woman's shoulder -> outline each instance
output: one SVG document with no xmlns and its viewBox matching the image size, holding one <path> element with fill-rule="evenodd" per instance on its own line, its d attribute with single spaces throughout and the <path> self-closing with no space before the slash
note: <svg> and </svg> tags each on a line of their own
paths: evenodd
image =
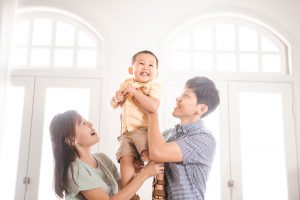
<svg viewBox="0 0 300 200">
<path fill-rule="evenodd" d="M 114 162 L 104 153 L 100 152 L 98 153 L 94 153 L 94 156 L 101 161 L 107 163 L 105 164 L 110 164 L 110 165 Z"/>
</svg>

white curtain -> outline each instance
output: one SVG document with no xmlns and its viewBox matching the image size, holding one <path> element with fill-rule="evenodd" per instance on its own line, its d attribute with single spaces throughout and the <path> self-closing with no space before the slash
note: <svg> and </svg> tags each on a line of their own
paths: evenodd
<svg viewBox="0 0 300 200">
<path fill-rule="evenodd" d="M 4 127 L 4 123 L 6 98 L 7 89 L 9 82 L 8 56 L 9 51 L 9 47 L 11 39 L 13 24 L 14 21 L 17 4 L 17 0 L 1 0 L 0 3 L 0 156 L 1 154 L 1 147 L 3 142 L 2 139 Z"/>
</svg>

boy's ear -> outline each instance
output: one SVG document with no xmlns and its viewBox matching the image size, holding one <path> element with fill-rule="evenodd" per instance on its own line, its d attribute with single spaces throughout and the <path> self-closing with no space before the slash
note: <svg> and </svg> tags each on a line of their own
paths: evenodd
<svg viewBox="0 0 300 200">
<path fill-rule="evenodd" d="M 131 66 L 129 66 L 128 70 L 129 74 L 133 74 L 133 67 Z"/>
</svg>

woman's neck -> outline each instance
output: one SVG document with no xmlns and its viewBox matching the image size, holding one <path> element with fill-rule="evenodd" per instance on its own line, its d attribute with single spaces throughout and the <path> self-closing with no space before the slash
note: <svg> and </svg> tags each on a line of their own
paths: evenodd
<svg viewBox="0 0 300 200">
<path fill-rule="evenodd" d="M 96 160 L 95 159 L 93 155 L 89 149 L 87 150 L 83 150 L 82 148 L 79 152 L 79 159 L 86 163 L 87 164 L 94 168 L 97 168 L 98 165 Z"/>
</svg>

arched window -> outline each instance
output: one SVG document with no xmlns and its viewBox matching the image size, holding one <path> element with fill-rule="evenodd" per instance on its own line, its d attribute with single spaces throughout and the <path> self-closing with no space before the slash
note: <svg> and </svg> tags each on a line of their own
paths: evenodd
<svg viewBox="0 0 300 200">
<path fill-rule="evenodd" d="M 72 68 L 80 68 L 101 69 L 101 66 L 103 58 L 103 38 L 85 22 L 67 13 L 51 10 L 41 11 L 40 9 L 37 11 L 33 10 L 19 13 L 15 27 L 13 37 L 9 63 L 12 68 L 43 69 Z"/>
<path fill-rule="evenodd" d="M 280 36 L 261 23 L 258 23 L 254 20 L 239 16 L 229 16 L 216 16 L 198 20 L 185 24 L 175 31 L 166 41 L 166 47 L 169 66 L 176 71 L 202 71 L 225 72 L 270 72 L 286 74 L 290 73 L 288 58 L 288 46 Z"/>
<path fill-rule="evenodd" d="M 208 129 L 214 133 L 217 143 L 215 159 L 207 185 L 206 199 L 210 200 L 221 199 L 287 199 L 291 197 L 298 199 L 298 180 L 290 171 L 297 169 L 297 154 L 295 142 L 295 136 L 293 108 L 293 97 L 292 93 L 293 83 L 290 76 L 292 72 L 289 60 L 290 55 L 289 43 L 276 31 L 271 27 L 259 21 L 245 16 L 227 14 L 198 18 L 180 26 L 167 37 L 164 44 L 166 76 L 164 80 L 165 97 L 163 103 L 164 124 L 166 129 L 178 122 L 168 113 L 172 113 L 174 108 L 174 99 L 182 90 L 185 81 L 194 76 L 208 76 L 214 80 L 220 93 L 221 101 L 220 106 L 211 114 L 203 119 Z M 259 191 L 254 194 L 253 191 Z"/>
</svg>

